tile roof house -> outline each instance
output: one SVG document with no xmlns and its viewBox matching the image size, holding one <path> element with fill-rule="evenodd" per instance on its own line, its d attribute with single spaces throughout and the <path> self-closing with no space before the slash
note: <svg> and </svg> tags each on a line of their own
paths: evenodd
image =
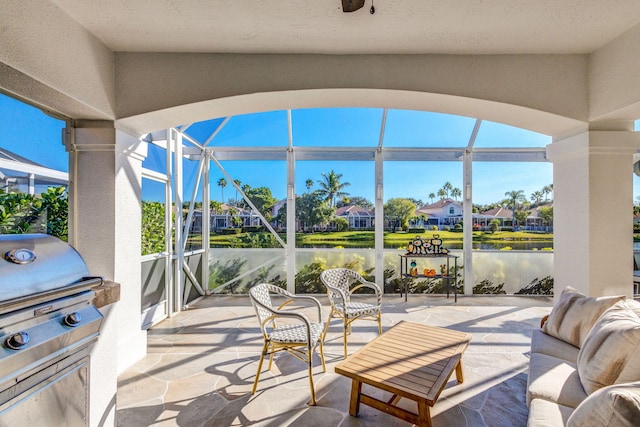
<svg viewBox="0 0 640 427">
<path fill-rule="evenodd" d="M 374 227 L 375 213 L 373 210 L 369 210 L 355 205 L 342 206 L 344 207 L 337 208 L 334 216 L 344 218 L 348 221 L 350 229 L 356 230 L 359 229 L 371 229 Z"/>
<path fill-rule="evenodd" d="M 422 221 L 423 225 L 451 226 L 462 221 L 463 213 L 463 208 L 462 203 L 449 198 L 445 198 L 431 204 L 420 207 L 416 211 L 416 217 L 426 216 L 426 220 Z"/>
<path fill-rule="evenodd" d="M 482 212 L 478 217 L 483 219 L 473 222 L 482 224 L 490 222 L 493 219 L 499 219 L 501 222 L 501 226 L 511 226 L 513 218 L 513 211 L 510 209 L 502 207 L 498 207 Z M 551 224 L 545 224 L 543 219 L 540 216 L 540 208 L 549 207 L 554 206 L 550 203 L 526 209 L 529 214 L 525 224 L 519 224 L 520 227 L 529 230 L 541 230 L 543 229 L 548 230 Z"/>
</svg>

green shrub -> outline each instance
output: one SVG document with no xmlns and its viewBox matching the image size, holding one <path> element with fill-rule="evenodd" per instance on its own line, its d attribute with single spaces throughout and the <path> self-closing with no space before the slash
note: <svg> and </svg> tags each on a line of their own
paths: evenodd
<svg viewBox="0 0 640 427">
<path fill-rule="evenodd" d="M 352 261 L 346 262 L 342 265 L 328 265 L 326 259 L 322 258 L 317 258 L 310 264 L 306 264 L 296 273 L 295 280 L 295 289 L 296 293 L 307 294 L 321 294 L 326 293 L 326 288 L 320 278 L 320 274 L 325 270 L 329 268 L 341 267 L 351 269 L 357 271 L 357 261 Z M 375 278 L 371 274 L 373 269 L 361 272 L 365 279 L 371 280 Z M 360 293 L 373 293 L 371 289 L 362 288 L 356 292 Z"/>
<path fill-rule="evenodd" d="M 165 203 L 149 201 L 142 201 L 142 215 L 141 238 L 141 254 L 144 255 L 163 252 L 166 248 L 165 241 Z"/>
<path fill-rule="evenodd" d="M 224 235 L 235 234 L 239 234 L 243 231 L 242 230 L 241 228 L 224 228 L 226 229 L 222 229 L 221 232 Z"/>
<path fill-rule="evenodd" d="M 514 230 L 512 226 L 502 226 L 504 227 L 500 227 L 500 231 L 513 232 Z"/>
<path fill-rule="evenodd" d="M 237 247 L 265 248 L 279 248 L 280 244 L 275 237 L 269 233 L 253 233 L 251 234 L 246 234 L 243 238 L 239 239 L 239 243 Z"/>
<path fill-rule="evenodd" d="M 410 233 L 425 233 L 426 231 L 427 230 L 423 227 L 417 227 L 413 228 L 408 228 L 407 232 Z"/>
<path fill-rule="evenodd" d="M 432 231 L 438 231 L 439 229 L 440 228 L 436 225 L 432 225 L 431 228 Z"/>
<path fill-rule="evenodd" d="M 67 190 L 63 185 L 59 187 L 49 187 L 47 191 L 37 196 L 24 193 L 5 193 L 0 190 L 0 234 L 41 233 L 47 233 L 66 241 L 68 233 L 68 201 Z"/>
<path fill-rule="evenodd" d="M 349 228 L 349 223 L 347 219 L 342 217 L 338 217 L 334 219 L 334 221 L 337 231 L 347 231 Z"/>
<path fill-rule="evenodd" d="M 250 233 L 259 232 L 263 232 L 265 228 L 264 226 L 247 226 L 242 228 L 242 232 Z"/>
<path fill-rule="evenodd" d="M 210 265 L 209 285 L 209 289 L 218 294 L 240 294 L 247 293 L 250 288 L 259 283 L 269 283 L 282 288 L 286 288 L 286 280 L 282 278 L 280 274 L 273 271 L 276 270 L 275 266 L 263 267 L 259 269 L 253 274 L 238 280 L 234 280 L 244 270 L 247 261 L 240 258 L 227 260 L 224 264 L 219 261 L 216 261 Z M 228 284 L 223 288 L 219 287 L 225 283 Z"/>
</svg>

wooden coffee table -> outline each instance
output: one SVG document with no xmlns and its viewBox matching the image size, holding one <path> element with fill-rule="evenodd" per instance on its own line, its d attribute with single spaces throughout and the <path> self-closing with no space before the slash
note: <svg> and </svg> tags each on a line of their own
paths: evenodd
<svg viewBox="0 0 640 427">
<path fill-rule="evenodd" d="M 353 417 L 358 415 L 360 403 L 373 407 L 419 426 L 431 426 L 430 407 L 433 407 L 455 369 L 457 382 L 462 384 L 463 378 L 461 358 L 471 339 L 470 334 L 443 328 L 402 321 L 365 346 L 336 365 L 335 372 L 353 379 L 352 383 L 349 412 Z M 387 401 L 382 401 L 362 392 L 362 383 L 390 392 L 393 396 Z M 417 402 L 417 414 L 396 406 L 401 397 Z"/>
</svg>

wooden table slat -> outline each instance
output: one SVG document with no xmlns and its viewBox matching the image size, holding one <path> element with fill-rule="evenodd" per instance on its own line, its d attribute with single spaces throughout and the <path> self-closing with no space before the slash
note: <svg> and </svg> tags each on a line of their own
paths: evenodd
<svg viewBox="0 0 640 427">
<path fill-rule="evenodd" d="M 366 354 L 370 355 L 375 354 L 378 359 L 382 361 L 390 360 L 395 361 L 402 360 L 415 365 L 421 365 L 425 363 L 433 364 L 442 366 L 446 365 L 446 360 L 457 353 L 445 354 L 441 354 L 437 352 L 433 354 L 422 352 L 421 353 L 395 349 L 396 350 L 386 347 L 375 346 L 370 348 Z M 354 355 L 354 359 L 358 359 L 361 355 Z"/>
<path fill-rule="evenodd" d="M 404 372 L 396 370 L 386 369 L 371 369 L 364 367 L 359 371 L 352 371 L 353 375 L 363 381 L 367 381 L 373 379 L 384 379 L 391 381 L 395 378 L 399 378 L 412 383 L 412 385 L 407 387 L 417 390 L 423 389 L 424 390 L 428 390 L 438 380 L 438 376 L 432 375 L 429 377 L 419 377 L 410 372 Z"/>
<path fill-rule="evenodd" d="M 394 349 L 400 352 L 419 352 L 424 353 L 424 344 L 415 340 L 410 337 L 404 336 L 399 337 L 386 337 L 375 344 L 375 347 L 387 347 L 391 345 L 399 346 Z M 444 354 L 451 355 L 459 352 L 459 346 L 466 346 L 466 342 L 452 342 L 451 339 L 447 340 L 440 338 L 433 338 L 425 341 L 429 344 L 430 352 L 442 353 Z M 470 339 L 469 335 L 465 336 Z"/>
<path fill-rule="evenodd" d="M 403 330 L 407 331 L 411 331 L 412 336 L 417 336 L 415 337 L 424 336 L 428 337 L 432 336 L 455 337 L 462 339 L 467 333 L 447 328 L 433 326 L 429 326 L 430 329 L 424 329 L 424 325 L 418 323 L 408 322 L 404 322 L 405 324 Z"/>
<path fill-rule="evenodd" d="M 381 366 L 379 359 L 376 359 L 375 355 L 361 355 L 357 359 L 352 361 L 348 368 L 354 372 L 366 373 L 368 371 L 382 369 L 394 370 L 401 373 L 409 372 L 415 374 L 417 377 L 422 378 L 435 380 L 441 372 L 444 366 L 442 367 L 436 366 L 432 367 L 428 365 L 422 366 L 409 366 L 405 363 L 392 363 Z"/>
<path fill-rule="evenodd" d="M 426 330 L 423 328 L 425 325 L 414 323 L 410 325 L 405 325 L 403 331 L 407 332 L 411 337 L 428 339 L 429 338 L 438 337 L 445 340 L 464 340 L 468 335 L 467 333 L 446 328 L 430 326 L 430 330 Z M 400 322 L 407 324 L 412 322 Z"/>
</svg>

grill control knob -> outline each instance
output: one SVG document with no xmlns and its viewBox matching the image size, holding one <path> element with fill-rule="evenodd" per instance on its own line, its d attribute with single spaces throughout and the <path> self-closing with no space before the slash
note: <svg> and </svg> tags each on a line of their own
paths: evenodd
<svg viewBox="0 0 640 427">
<path fill-rule="evenodd" d="M 18 350 L 26 346 L 30 340 L 30 335 L 25 331 L 14 334 L 5 340 L 5 345 L 11 349 Z"/>
<path fill-rule="evenodd" d="M 81 322 L 82 318 L 79 312 L 74 312 L 64 316 L 63 321 L 64 324 L 70 327 L 74 327 L 78 325 L 77 324 Z"/>
</svg>

